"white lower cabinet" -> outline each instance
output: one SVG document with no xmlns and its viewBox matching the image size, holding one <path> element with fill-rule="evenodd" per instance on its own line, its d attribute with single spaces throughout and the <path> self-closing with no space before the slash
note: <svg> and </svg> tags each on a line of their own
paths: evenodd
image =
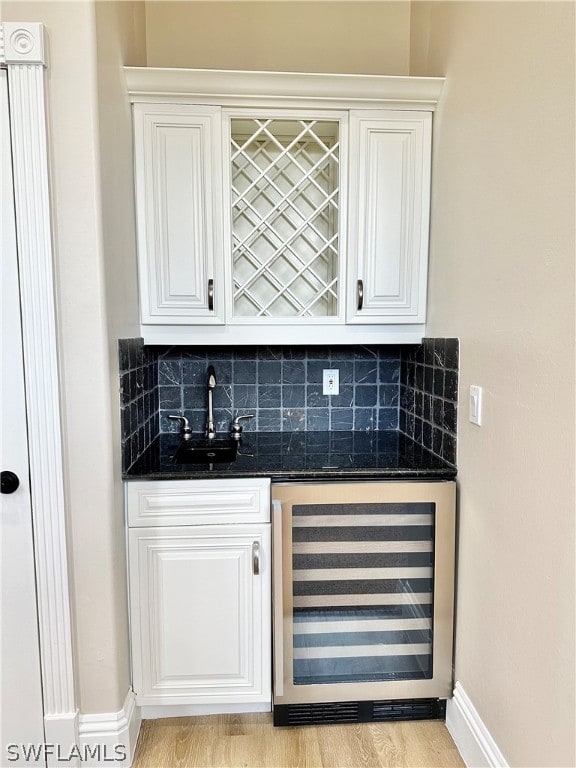
<svg viewBox="0 0 576 768">
<path fill-rule="evenodd" d="M 148 482 L 130 483 L 127 497 L 131 524 L 128 536 L 133 687 L 138 705 L 197 705 L 196 711 L 237 711 L 271 703 L 271 637 L 270 480 L 259 480 Z M 185 525 L 142 526 L 136 507 L 154 508 L 156 497 L 157 507 L 178 501 L 179 518 Z M 234 507 L 234 488 L 242 500 L 253 499 L 252 509 L 245 508 L 247 523 L 236 522 L 239 513 Z M 207 501 L 219 524 L 205 525 Z M 227 522 L 227 507 L 234 522 Z"/>
</svg>

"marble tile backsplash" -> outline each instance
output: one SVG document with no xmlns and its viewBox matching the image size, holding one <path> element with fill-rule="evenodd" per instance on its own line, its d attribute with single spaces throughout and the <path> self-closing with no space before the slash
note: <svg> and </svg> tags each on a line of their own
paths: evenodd
<svg viewBox="0 0 576 768">
<path fill-rule="evenodd" d="M 424 338 L 422 344 L 412 347 L 404 346 L 402 358 L 400 384 L 400 412 L 399 425 L 400 431 L 412 438 L 417 443 L 452 465 L 456 466 L 456 449 L 459 356 L 459 343 L 457 338 Z"/>
<path fill-rule="evenodd" d="M 272 432 L 287 431 L 366 431 L 398 428 L 399 406 L 400 351 L 398 347 L 306 347 L 248 347 L 208 349 L 196 347 L 158 348 L 158 372 L 160 423 L 160 432 L 178 431 L 178 424 L 167 418 L 169 414 L 183 413 L 189 418 L 194 432 L 202 432 L 205 426 L 207 397 L 206 384 L 206 370 L 209 363 L 215 366 L 217 385 L 214 395 L 214 406 L 217 431 L 227 432 L 234 414 L 253 414 L 254 418 L 244 422 L 246 431 Z M 325 368 L 338 368 L 340 377 L 340 393 L 336 396 L 324 396 L 322 392 L 322 375 Z"/>
<path fill-rule="evenodd" d="M 158 387 L 158 361 L 153 348 L 145 347 L 141 338 L 120 339 L 118 343 L 119 357 L 121 421 L 122 467 L 124 472 L 141 456 L 158 434 L 159 428 Z"/>
<path fill-rule="evenodd" d="M 270 432 L 356 431 L 398 430 L 451 465 L 456 465 L 456 443 L 459 349 L 457 339 L 427 338 L 420 345 L 331 347 L 247 347 L 225 348 L 144 346 L 141 338 L 119 340 L 123 471 L 127 470 L 143 453 L 159 433 L 176 432 L 180 428 L 167 415 L 183 413 L 190 419 L 194 433 L 202 433 L 205 426 L 207 401 L 207 365 L 214 364 L 217 381 L 214 404 L 217 432 L 227 433 L 234 414 L 254 414 L 254 418 L 244 423 L 247 431 Z M 325 368 L 338 368 L 340 376 L 340 394 L 330 397 L 322 395 L 322 375 Z"/>
</svg>

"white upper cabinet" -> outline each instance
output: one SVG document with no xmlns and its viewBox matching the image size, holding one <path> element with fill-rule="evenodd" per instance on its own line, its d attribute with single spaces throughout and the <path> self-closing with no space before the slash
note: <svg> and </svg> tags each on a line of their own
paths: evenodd
<svg viewBox="0 0 576 768">
<path fill-rule="evenodd" d="M 131 69 L 125 69 L 134 110 L 136 188 L 142 335 L 147 343 L 397 343 L 419 341 L 425 332 L 432 113 L 444 80 L 429 78 Z"/>
<path fill-rule="evenodd" d="M 348 305 L 347 322 L 354 323 L 425 323 L 428 250 L 430 180 L 431 113 L 424 113 L 376 110 L 351 111 L 350 120 L 349 190 L 351 202 L 348 211 Z"/>
<path fill-rule="evenodd" d="M 223 269 L 222 172 L 221 110 L 217 107 L 164 104 L 152 105 L 136 104 L 134 108 L 135 160 L 141 314 L 142 324 L 161 324 L 224 323 Z"/>
</svg>

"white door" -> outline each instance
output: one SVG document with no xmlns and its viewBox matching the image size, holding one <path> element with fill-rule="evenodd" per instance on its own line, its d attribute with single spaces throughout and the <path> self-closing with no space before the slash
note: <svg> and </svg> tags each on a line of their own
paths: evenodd
<svg viewBox="0 0 576 768">
<path fill-rule="evenodd" d="M 1 218 L 0 297 L 1 311 L 0 334 L 0 468 L 2 472 L 2 493 L 0 497 L 0 677 L 1 683 L 0 714 L 0 765 L 45 765 L 44 760 L 24 759 L 25 750 L 31 746 L 40 749 L 44 739 L 38 627 L 34 567 L 33 542 L 25 403 L 17 260 L 8 114 L 7 83 L 6 73 L 0 70 L 0 200 Z"/>
</svg>

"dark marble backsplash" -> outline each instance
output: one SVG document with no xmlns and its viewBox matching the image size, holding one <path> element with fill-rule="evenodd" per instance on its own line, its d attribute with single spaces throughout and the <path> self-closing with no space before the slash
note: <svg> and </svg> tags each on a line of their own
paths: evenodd
<svg viewBox="0 0 576 768">
<path fill-rule="evenodd" d="M 356 431 L 398 430 L 453 466 L 456 462 L 456 414 L 458 375 L 458 341 L 454 339 L 424 339 L 421 345 L 390 346 L 286 347 L 144 347 L 141 339 L 119 340 L 123 461 L 124 472 L 143 454 L 157 434 L 179 431 L 178 424 L 167 415 L 184 413 L 190 420 L 194 432 L 203 433 L 206 417 L 206 369 L 210 363 L 215 366 L 217 385 L 214 394 L 214 408 L 217 432 L 227 432 L 234 414 L 254 414 L 254 418 L 244 422 L 244 429 L 251 432 Z M 329 397 L 322 395 L 322 371 L 326 368 L 338 368 L 340 373 L 340 395 Z"/>
<path fill-rule="evenodd" d="M 400 431 L 410 437 L 417 443 L 452 465 L 456 466 L 456 450 L 459 350 L 458 338 L 425 338 L 421 345 L 404 348 L 402 357 L 400 387 L 400 416 L 399 421 Z"/>
<path fill-rule="evenodd" d="M 204 348 L 174 347 L 159 352 L 158 371 L 160 415 L 160 429 L 161 433 L 178 431 L 178 424 L 166 417 L 170 414 L 183 412 L 189 419 L 194 432 L 202 432 L 205 426 L 207 401 L 206 368 L 213 363 L 218 385 L 214 392 L 214 408 L 217 431 L 227 432 L 235 414 L 254 414 L 254 419 L 244 421 L 245 431 L 272 432 L 375 430 L 398 429 L 399 410 L 400 351 L 398 347 L 359 347 L 248 347 L 209 349 Z M 330 397 L 322 395 L 322 371 L 327 368 L 338 368 L 340 378 L 340 395 Z"/>
<path fill-rule="evenodd" d="M 120 403 L 121 411 L 122 468 L 125 472 L 146 450 L 159 432 L 158 369 L 157 356 L 153 348 L 144 346 L 141 338 L 119 340 Z"/>
</svg>

